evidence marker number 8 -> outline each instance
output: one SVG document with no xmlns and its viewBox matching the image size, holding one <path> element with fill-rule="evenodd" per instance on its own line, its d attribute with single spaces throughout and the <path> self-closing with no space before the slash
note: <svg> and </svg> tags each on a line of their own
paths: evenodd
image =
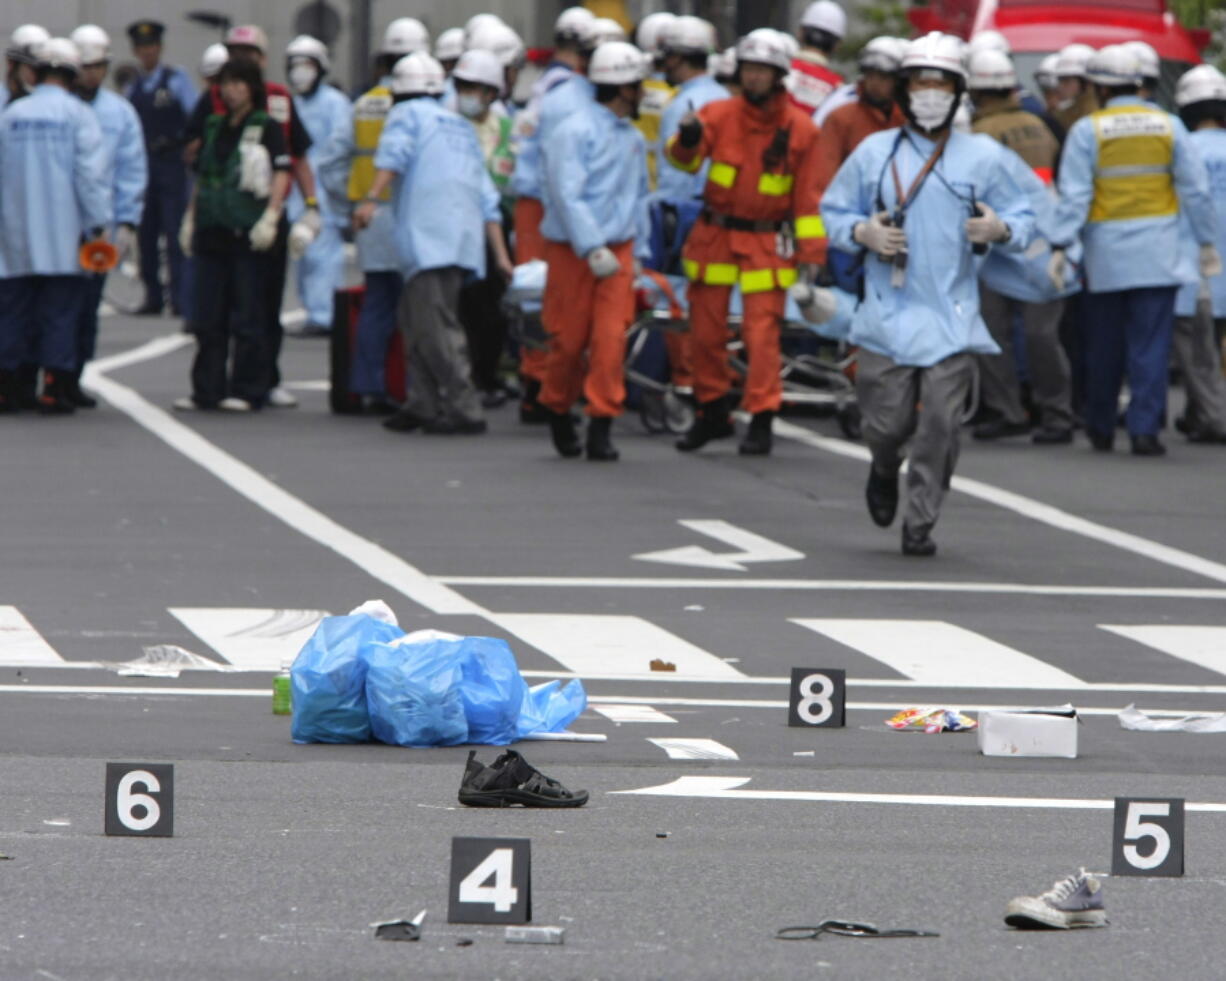
<svg viewBox="0 0 1226 981">
<path fill-rule="evenodd" d="M 841 727 L 845 726 L 846 682 L 845 670 L 840 669 L 812 668 L 792 668 L 789 698 L 788 725 L 794 727 Z"/>
</svg>

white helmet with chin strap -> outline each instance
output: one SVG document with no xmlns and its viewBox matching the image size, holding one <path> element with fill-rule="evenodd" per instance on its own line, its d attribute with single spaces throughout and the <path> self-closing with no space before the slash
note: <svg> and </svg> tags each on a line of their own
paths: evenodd
<svg viewBox="0 0 1226 981">
<path fill-rule="evenodd" d="M 402 17 L 394 20 L 386 27 L 378 53 L 382 55 L 406 55 L 418 52 L 428 52 L 430 44 L 429 32 L 421 21 L 411 17 Z"/>
<path fill-rule="evenodd" d="M 1034 81 L 1041 89 L 1046 90 L 1054 89 L 1058 83 L 1058 78 L 1056 67 L 1059 57 L 1058 53 L 1052 53 L 1042 59 L 1034 73 Z"/>
<path fill-rule="evenodd" d="M 646 78 L 650 70 L 650 62 L 638 48 L 628 42 L 610 41 L 599 45 L 591 56 L 587 76 L 590 82 L 596 85 L 630 85 L 640 82 Z"/>
<path fill-rule="evenodd" d="M 591 36 L 590 27 L 596 19 L 594 14 L 590 11 L 583 7 L 572 6 L 562 11 L 555 22 L 554 33 L 557 40 L 561 42 L 580 42 Z"/>
<path fill-rule="evenodd" d="M 663 38 L 670 24 L 677 19 L 677 15 L 666 11 L 649 14 L 639 23 L 635 33 L 635 39 L 637 46 L 645 52 L 653 56 L 662 53 Z"/>
<path fill-rule="evenodd" d="M 968 55 L 983 50 L 993 50 L 1002 52 L 1007 55 L 1011 55 L 1012 51 L 1011 46 L 1006 37 L 1001 32 L 991 29 L 987 29 L 978 32 L 971 37 L 968 43 Z"/>
<path fill-rule="evenodd" d="M 445 84 L 445 73 L 441 65 L 430 55 L 423 51 L 410 54 L 399 59 L 393 67 L 391 88 L 394 95 L 418 95 L 437 96 L 443 92 Z"/>
<path fill-rule="evenodd" d="M 1198 102 L 1215 101 L 1226 102 L 1226 76 L 1215 67 L 1207 64 L 1203 64 L 1191 68 L 1181 76 L 1177 84 L 1174 97 L 1175 105 L 1181 109 Z"/>
<path fill-rule="evenodd" d="M 33 52 L 38 45 L 50 40 L 51 35 L 44 27 L 34 24 L 24 24 L 16 28 L 11 34 L 5 56 L 12 60 L 29 64 L 33 62 Z"/>
<path fill-rule="evenodd" d="M 79 73 L 82 64 L 80 53 L 76 46 L 70 39 L 62 37 L 52 37 L 36 46 L 32 54 L 33 62 L 37 68 L 67 70 L 74 74 Z"/>
<path fill-rule="evenodd" d="M 597 47 L 602 44 L 612 42 L 627 42 L 627 34 L 624 28 L 617 21 L 607 17 L 597 17 L 593 23 L 591 32 L 586 39 L 590 46 Z"/>
<path fill-rule="evenodd" d="M 971 53 L 968 62 L 968 87 L 971 91 L 982 90 L 1014 90 L 1019 85 L 1016 70 L 1010 57 L 1001 50 L 992 48 L 983 48 Z"/>
<path fill-rule="evenodd" d="M 1058 78 L 1069 77 L 1085 77 L 1089 60 L 1095 55 L 1095 49 L 1084 43 L 1074 43 L 1066 46 L 1058 52 L 1055 67 L 1055 72 Z"/>
<path fill-rule="evenodd" d="M 874 71 L 891 74 L 899 70 L 906 42 L 901 39 L 889 36 L 881 36 L 872 39 L 862 48 L 858 57 L 858 66 L 861 72 Z"/>
<path fill-rule="evenodd" d="M 664 53 L 687 55 L 708 55 L 716 49 L 717 37 L 715 26 L 702 18 L 687 15 L 676 17 L 664 31 L 661 41 Z"/>
<path fill-rule="evenodd" d="M 108 62 L 111 56 L 110 47 L 110 38 L 106 31 L 97 25 L 87 24 L 76 27 L 68 38 L 78 47 L 83 65 L 92 65 Z"/>
<path fill-rule="evenodd" d="M 841 6 L 833 0 L 816 0 L 805 9 L 801 22 L 801 29 L 814 29 L 823 31 L 837 39 L 842 39 L 846 33 L 847 21 L 846 14 Z"/>
<path fill-rule="evenodd" d="M 433 56 L 440 61 L 455 61 L 462 55 L 465 49 L 464 28 L 454 27 L 446 30 L 439 34 L 435 42 Z"/>
<path fill-rule="evenodd" d="M 525 55 L 525 46 L 519 34 L 509 26 L 502 22 L 487 25 L 473 33 L 469 40 L 468 48 L 492 52 L 504 66 L 512 66 L 521 63 Z"/>
<path fill-rule="evenodd" d="M 903 55 L 900 69 L 905 75 L 917 71 L 934 70 L 946 73 L 956 81 L 965 82 L 966 74 L 962 56 L 962 41 L 955 36 L 938 32 L 931 32 L 908 43 Z"/>
<path fill-rule="evenodd" d="M 1158 82 L 1161 78 L 1161 60 L 1155 49 L 1146 42 L 1138 40 L 1124 42 L 1124 46 L 1130 50 L 1137 59 L 1142 78 L 1151 82 Z"/>
<path fill-rule="evenodd" d="M 200 74 L 207 79 L 211 79 L 215 77 L 222 67 L 229 59 L 229 53 L 225 46 L 219 42 L 210 45 L 203 51 L 200 63 Z"/>
<path fill-rule="evenodd" d="M 321 72 L 327 72 L 330 68 L 330 61 L 327 47 L 319 40 L 309 35 L 304 34 L 296 37 L 287 45 L 286 52 L 287 61 L 300 57 L 310 58 L 316 62 Z"/>
<path fill-rule="evenodd" d="M 736 54 L 738 65 L 749 63 L 766 65 L 785 73 L 791 69 L 791 57 L 781 39 L 778 31 L 770 28 L 759 28 L 744 36 L 736 45 Z"/>
<path fill-rule="evenodd" d="M 502 63 L 496 54 L 488 49 L 472 48 L 461 55 L 452 73 L 453 79 L 488 86 L 500 94 L 505 86 L 505 71 Z"/>
<path fill-rule="evenodd" d="M 1140 85 L 1142 81 L 1139 62 L 1134 52 L 1121 43 L 1107 46 L 1096 52 L 1089 62 L 1086 69 L 1086 77 L 1091 83 L 1107 87 L 1128 87 Z"/>
</svg>

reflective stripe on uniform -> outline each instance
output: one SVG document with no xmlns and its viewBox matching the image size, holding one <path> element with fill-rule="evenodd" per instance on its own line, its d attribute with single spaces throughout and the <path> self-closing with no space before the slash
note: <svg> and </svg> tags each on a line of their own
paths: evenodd
<svg viewBox="0 0 1226 981">
<path fill-rule="evenodd" d="M 758 192 L 766 196 L 782 197 L 790 194 L 794 184 L 794 175 L 783 175 L 763 173 L 759 178 L 758 187 Z"/>
<path fill-rule="evenodd" d="M 701 282 L 708 285 L 727 286 L 735 285 L 740 274 L 740 268 L 735 263 L 708 263 L 704 266 L 693 260 L 683 259 L 683 270 L 686 276 L 690 281 Z"/>
<path fill-rule="evenodd" d="M 826 234 L 823 221 L 820 215 L 799 216 L 795 222 L 795 236 L 798 240 L 807 239 L 824 238 Z"/>
<path fill-rule="evenodd" d="M 795 284 L 798 277 L 797 270 L 790 268 L 764 269 L 742 271 L 740 275 L 740 285 L 743 294 L 749 294 L 769 291 L 777 288 L 786 289 Z"/>
<path fill-rule="evenodd" d="M 677 142 L 677 137 L 673 136 L 668 142 L 665 149 L 665 155 L 669 163 L 675 167 L 687 173 L 695 173 L 701 168 L 704 158 L 700 155 L 695 155 L 694 159 L 688 163 L 680 160 L 672 154 Z"/>
<path fill-rule="evenodd" d="M 708 181 L 726 189 L 732 188 L 738 175 L 738 168 L 729 164 L 718 162 L 713 162 L 708 173 Z"/>
<path fill-rule="evenodd" d="M 1167 217 L 1178 213 L 1178 200 L 1171 171 L 1174 149 L 1174 128 L 1171 118 L 1163 111 L 1152 107 L 1130 104 L 1099 110 L 1091 115 L 1098 149 L 1098 156 L 1094 177 L 1094 194 L 1089 216 L 1091 222 Z"/>
</svg>

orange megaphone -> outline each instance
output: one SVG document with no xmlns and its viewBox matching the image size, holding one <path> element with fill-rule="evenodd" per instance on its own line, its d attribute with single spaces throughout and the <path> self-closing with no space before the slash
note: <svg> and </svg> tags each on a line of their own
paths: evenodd
<svg viewBox="0 0 1226 981">
<path fill-rule="evenodd" d="M 79 253 L 79 263 L 85 271 L 93 273 L 106 273 L 115 268 L 118 263 L 119 257 L 118 251 L 114 245 L 105 239 L 96 239 L 84 243 L 81 247 Z"/>
</svg>

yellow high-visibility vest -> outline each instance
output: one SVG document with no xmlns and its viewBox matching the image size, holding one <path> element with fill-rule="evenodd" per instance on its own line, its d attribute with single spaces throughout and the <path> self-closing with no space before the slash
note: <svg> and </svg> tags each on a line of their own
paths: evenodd
<svg viewBox="0 0 1226 981">
<path fill-rule="evenodd" d="M 379 85 L 366 92 L 355 102 L 353 114 L 354 158 L 351 166 L 348 187 L 349 201 L 357 202 L 366 198 L 373 183 L 375 173 L 374 156 L 386 118 L 394 104 L 390 88 Z M 382 200 L 390 200 L 390 187 L 382 196 Z"/>
<path fill-rule="evenodd" d="M 662 79 L 648 78 L 642 84 L 642 97 L 639 107 L 639 118 L 634 122 L 647 143 L 648 151 L 647 155 L 649 186 L 653 191 L 657 185 L 657 156 L 654 150 L 659 144 L 662 113 L 677 90 Z"/>
<path fill-rule="evenodd" d="M 1098 147 L 1098 157 L 1094 177 L 1094 195 L 1089 216 L 1091 222 L 1165 217 L 1177 214 L 1179 206 L 1172 174 L 1174 131 L 1171 116 L 1156 107 L 1130 104 L 1101 109 L 1091 115 Z"/>
</svg>

